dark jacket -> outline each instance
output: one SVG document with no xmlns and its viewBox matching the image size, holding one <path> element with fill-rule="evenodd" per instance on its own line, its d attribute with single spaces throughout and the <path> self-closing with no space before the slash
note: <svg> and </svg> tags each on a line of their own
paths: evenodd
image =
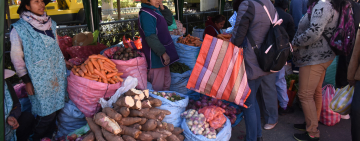
<svg viewBox="0 0 360 141">
<path fill-rule="evenodd" d="M 270 29 L 271 23 L 267 14 L 263 7 L 258 3 L 254 1 L 250 0 L 245 0 L 240 4 L 239 9 L 237 15 L 236 22 L 232 35 L 231 42 L 236 46 L 240 47 L 244 40 L 247 36 L 251 36 L 259 48 L 265 39 L 269 29 Z M 244 49 L 244 57 L 246 72 L 249 80 L 253 80 L 266 75 L 271 74 L 268 72 L 264 72 L 259 66 L 255 53 L 248 40 L 246 40 L 248 44 Z M 266 6 L 269 11 L 271 17 L 274 18 L 275 16 L 276 10 L 270 0 L 259 0 Z"/>
<path fill-rule="evenodd" d="M 216 26 L 214 22 L 213 22 L 211 17 L 209 17 L 205 24 L 205 29 L 203 37 L 207 34 L 213 36 L 213 37 L 217 37 L 218 34 L 221 34 L 220 31 Z"/>
<path fill-rule="evenodd" d="M 274 8 L 277 10 L 279 17 L 279 18 L 283 20 L 283 23 L 280 25 L 284 27 L 287 32 L 287 33 L 289 37 L 289 41 L 290 43 L 293 39 L 296 32 L 295 29 L 294 21 L 292 16 L 286 12 L 281 8 L 277 7 Z"/>
</svg>

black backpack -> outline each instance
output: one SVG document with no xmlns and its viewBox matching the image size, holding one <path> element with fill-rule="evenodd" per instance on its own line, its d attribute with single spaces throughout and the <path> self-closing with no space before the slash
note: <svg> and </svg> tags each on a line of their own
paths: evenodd
<svg viewBox="0 0 360 141">
<path fill-rule="evenodd" d="M 272 23 L 268 32 L 266 38 L 262 44 L 261 47 L 257 47 L 257 46 L 251 35 L 247 36 L 249 40 L 251 45 L 254 49 L 260 68 L 265 72 L 275 72 L 281 70 L 286 63 L 289 55 L 290 55 L 292 48 L 291 50 L 291 45 L 289 42 L 289 37 L 284 27 L 280 26 L 280 24 L 276 24 L 281 21 L 276 21 L 274 23 L 266 7 L 262 2 L 258 0 L 253 0 L 255 1 L 262 5 L 267 13 L 271 22 Z M 278 15 L 276 12 L 276 15 L 275 20 L 277 20 Z"/>
</svg>

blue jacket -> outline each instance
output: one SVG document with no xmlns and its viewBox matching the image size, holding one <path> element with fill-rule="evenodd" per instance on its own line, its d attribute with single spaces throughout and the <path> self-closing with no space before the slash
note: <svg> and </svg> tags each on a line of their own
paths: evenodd
<svg viewBox="0 0 360 141">
<path fill-rule="evenodd" d="M 290 4 L 290 12 L 289 12 L 292 16 L 294 20 L 295 26 L 295 30 L 299 29 L 298 28 L 298 25 L 302 17 L 306 14 L 307 10 L 307 8 L 308 0 L 292 0 Z"/>
</svg>

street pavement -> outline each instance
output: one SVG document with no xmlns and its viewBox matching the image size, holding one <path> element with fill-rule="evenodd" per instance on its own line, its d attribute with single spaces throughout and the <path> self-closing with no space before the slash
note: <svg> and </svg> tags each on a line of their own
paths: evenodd
<svg viewBox="0 0 360 141">
<path fill-rule="evenodd" d="M 262 130 L 263 141 L 297 141 L 293 137 L 293 133 L 304 133 L 300 131 L 293 128 L 293 124 L 297 124 L 304 123 L 304 117 L 303 113 L 300 108 L 295 107 L 295 111 L 294 113 L 282 116 L 279 116 L 279 121 L 275 128 L 271 130 Z M 350 119 L 346 120 L 342 118 L 339 123 L 334 126 L 326 126 L 322 124 L 319 124 L 319 128 L 321 137 L 320 136 L 320 141 L 351 141 L 351 123 Z M 230 141 L 244 141 L 246 132 L 245 123 L 243 119 L 237 126 L 232 129 L 232 136 Z"/>
</svg>

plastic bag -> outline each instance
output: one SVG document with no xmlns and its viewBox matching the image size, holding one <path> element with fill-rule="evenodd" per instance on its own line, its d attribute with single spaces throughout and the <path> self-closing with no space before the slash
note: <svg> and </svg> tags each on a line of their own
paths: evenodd
<svg viewBox="0 0 360 141">
<path fill-rule="evenodd" d="M 85 120 L 85 116 L 76 106 L 70 99 L 65 105 L 63 109 L 61 109 L 57 117 L 57 121 L 58 131 L 56 137 L 57 138 L 64 136 L 66 136 L 70 133 L 82 127 L 87 124 L 87 121 Z"/>
<path fill-rule="evenodd" d="M 172 17 L 173 22 L 172 25 L 168 26 L 168 30 L 170 31 L 174 31 L 172 30 L 177 29 L 177 25 L 174 17 Z"/>
<path fill-rule="evenodd" d="M 85 62 L 86 59 L 84 58 L 74 57 L 76 58 L 72 58 L 68 60 L 70 62 L 75 65 L 80 65 L 84 62 Z"/>
<path fill-rule="evenodd" d="M 69 136 L 73 134 L 75 134 L 79 137 L 85 134 L 89 131 L 90 131 L 90 128 L 88 124 L 86 124 L 86 125 L 78 129 L 77 129 L 74 131 L 68 134 L 67 136 Z"/>
<path fill-rule="evenodd" d="M 192 36 L 200 38 L 202 40 L 203 40 L 204 34 L 205 29 L 200 29 L 196 27 L 194 27 L 192 32 Z"/>
<path fill-rule="evenodd" d="M 196 135 L 192 133 L 186 123 L 186 120 L 183 120 L 181 124 L 181 128 L 184 129 L 184 133 L 185 139 L 184 141 L 229 141 L 231 137 L 231 133 L 232 129 L 231 125 L 230 120 L 226 118 L 226 123 L 225 121 L 224 128 L 216 135 L 216 139 L 209 139 L 205 137 L 202 135 Z"/>
<path fill-rule="evenodd" d="M 183 94 L 187 94 L 190 90 L 186 88 L 186 86 L 188 82 L 189 78 L 191 74 L 191 70 L 190 70 L 188 71 L 187 71 L 181 74 L 179 73 L 171 73 L 171 80 L 170 91 L 175 91 Z"/>
<path fill-rule="evenodd" d="M 163 122 L 171 123 L 175 126 L 173 127 L 180 127 L 182 118 L 181 119 L 180 114 L 184 112 L 187 106 L 189 101 L 189 97 L 185 95 L 175 92 L 178 95 L 186 99 L 184 99 L 177 101 L 173 102 L 169 100 L 164 98 L 150 93 L 150 96 L 158 99 L 162 101 L 162 105 L 160 107 L 156 107 L 156 108 L 170 111 L 171 113 L 170 115 L 166 115 L 164 119 L 163 118 Z M 167 92 L 173 93 L 173 91 L 159 91 L 162 92 Z"/>
<path fill-rule="evenodd" d="M 322 107 L 320 117 L 320 122 L 328 126 L 333 126 L 339 122 L 340 122 L 341 116 L 341 115 L 331 110 L 330 105 L 330 103 L 335 95 L 335 90 L 333 86 L 329 84 L 322 88 L 322 96 L 323 94 L 322 101 Z"/>
<path fill-rule="evenodd" d="M 214 119 L 209 122 L 210 126 L 214 128 L 215 129 L 217 129 L 223 126 L 227 119 L 226 118 L 223 114 L 219 114 L 219 115 L 214 118 Z"/>
<path fill-rule="evenodd" d="M 72 44 L 72 38 L 66 35 L 64 36 L 58 36 L 58 43 L 61 50 L 65 59 L 68 60 L 70 57 L 67 51 L 67 48 L 74 46 Z"/>
<path fill-rule="evenodd" d="M 73 102 L 80 110 L 82 112 L 83 112 L 86 117 L 91 117 L 101 109 L 100 105 L 98 102 L 100 98 L 109 98 L 114 95 L 117 89 L 121 86 L 121 82 L 114 84 L 108 84 L 91 80 L 74 75 L 71 71 L 71 73 L 67 80 L 68 80 L 68 85 L 67 90 L 69 94 L 69 97 Z"/>
<path fill-rule="evenodd" d="M 138 80 L 138 86 L 135 88 L 142 90 L 147 89 L 147 64 L 145 56 L 143 53 L 140 53 L 141 57 L 137 57 L 126 61 L 120 60 L 111 59 L 116 65 L 116 69 L 117 67 L 118 71 L 123 73 L 122 78 L 126 78 L 128 76 L 136 77 Z M 120 48 L 118 47 L 114 47 L 113 48 L 109 48 L 109 49 L 104 51 L 103 55 L 109 58 L 111 58 L 112 54 L 118 50 Z"/>
<path fill-rule="evenodd" d="M 176 41 L 173 39 L 175 46 L 177 52 L 179 57 L 179 62 L 182 63 L 186 64 L 192 70 L 194 67 L 196 63 L 197 59 L 198 56 L 200 51 L 200 47 L 189 46 L 184 44 L 178 43 L 177 42 L 177 38 Z"/>
<path fill-rule="evenodd" d="M 215 106 L 206 106 L 208 107 L 201 108 L 199 111 L 199 113 L 205 114 L 204 115 L 207 120 L 207 122 L 209 122 L 213 120 L 213 119 L 219 115 L 221 115 L 225 113 L 225 110 L 219 107 Z"/>
<path fill-rule="evenodd" d="M 23 83 L 22 83 L 15 85 L 14 88 L 16 94 L 19 99 L 28 97 L 27 92 L 25 88 L 25 84 Z"/>
<path fill-rule="evenodd" d="M 115 93 L 109 100 L 105 100 L 104 98 L 100 98 L 99 103 L 100 103 L 102 108 L 108 107 L 112 107 L 112 104 L 116 102 L 120 96 L 131 89 L 136 87 L 138 85 L 138 81 L 137 78 L 136 78 L 129 76 L 124 80 L 124 81 L 121 87 L 117 89 Z"/>
<path fill-rule="evenodd" d="M 342 115 L 346 115 L 350 113 L 350 110 L 353 96 L 354 92 L 354 87 L 350 87 L 348 84 L 347 86 L 341 89 L 337 89 L 336 92 L 336 93 L 330 104 L 330 107 L 333 111 L 338 113 Z"/>
<path fill-rule="evenodd" d="M 85 61 L 90 55 L 96 54 L 100 54 L 101 51 L 107 48 L 108 47 L 102 44 L 98 43 L 97 45 L 80 46 L 75 46 L 67 48 L 67 52 L 68 54 L 69 52 L 70 58 L 75 58 L 77 57 Z M 81 63 L 83 63 L 82 61 Z"/>
</svg>

